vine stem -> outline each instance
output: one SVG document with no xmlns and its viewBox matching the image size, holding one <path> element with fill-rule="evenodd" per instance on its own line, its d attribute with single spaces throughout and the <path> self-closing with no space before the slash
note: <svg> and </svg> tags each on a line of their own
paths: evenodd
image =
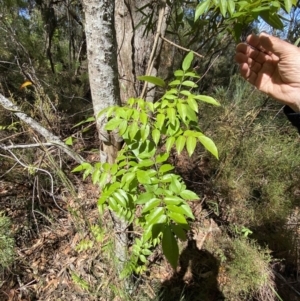
<svg viewBox="0 0 300 301">
<path fill-rule="evenodd" d="M 164 37 L 165 36 L 160 35 L 160 38 L 170 44 L 174 46 L 179 49 L 183 50 L 187 52 L 191 52 L 195 55 L 201 58 L 205 57 L 204 56 L 192 50 L 181 46 L 171 41 Z"/>
</svg>

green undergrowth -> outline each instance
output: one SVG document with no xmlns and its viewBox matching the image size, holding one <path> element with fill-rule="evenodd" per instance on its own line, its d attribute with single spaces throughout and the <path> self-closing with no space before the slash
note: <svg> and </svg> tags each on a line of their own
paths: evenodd
<svg viewBox="0 0 300 301">
<path fill-rule="evenodd" d="M 212 123 L 201 125 L 204 129 L 215 141 L 220 153 L 220 162 L 214 162 L 210 164 L 210 180 L 209 201 L 215 203 L 214 207 L 209 206 L 226 224 L 240 228 L 246 227 L 252 231 L 249 235 L 249 240 L 235 238 L 229 242 L 225 238 L 215 242 L 215 247 L 225 259 L 225 274 L 229 280 L 220 288 L 225 296 L 230 296 L 229 300 L 275 300 L 272 291 L 276 290 L 269 262 L 279 258 L 293 265 L 297 265 L 297 258 L 295 242 L 299 239 L 297 232 L 289 226 L 290 220 L 298 221 L 297 209 L 300 201 L 298 190 L 299 184 L 300 153 L 298 133 L 296 129 L 291 126 L 284 115 L 282 106 L 258 91 L 238 76 L 233 76 L 228 87 L 217 87 L 213 96 L 220 101 L 222 113 L 218 112 L 213 108 L 207 108 L 203 114 Z M 264 251 L 270 249 L 270 254 Z"/>
<path fill-rule="evenodd" d="M 238 77 L 234 77 L 228 89 L 224 91 L 218 89 L 217 93 L 223 93 L 222 107 L 224 112 L 217 122 L 217 126 L 213 126 L 215 133 L 214 137 L 219 148 L 221 161 L 213 177 L 213 184 L 226 200 L 224 208 L 228 220 L 237 224 L 249 227 L 256 227 L 284 220 L 291 214 L 291 210 L 300 203 L 297 191 L 299 180 L 300 156 L 299 141 L 296 130 L 290 126 L 282 112 L 282 106 L 273 103 L 264 96 Z"/>
<path fill-rule="evenodd" d="M 11 234 L 11 222 L 9 218 L 5 216 L 0 211 L 0 270 L 7 267 L 13 262 L 14 258 L 14 240 Z"/>
<path fill-rule="evenodd" d="M 207 240 L 205 245 L 205 249 L 212 253 L 220 263 L 219 270 L 219 288 L 222 292 L 226 300 L 252 300 L 254 299 L 267 301 L 275 300 L 272 288 L 274 285 L 274 277 L 272 272 L 269 267 L 269 263 L 271 259 L 268 249 L 260 247 L 255 241 L 239 235 L 227 236 L 224 231 L 222 234 Z"/>
</svg>

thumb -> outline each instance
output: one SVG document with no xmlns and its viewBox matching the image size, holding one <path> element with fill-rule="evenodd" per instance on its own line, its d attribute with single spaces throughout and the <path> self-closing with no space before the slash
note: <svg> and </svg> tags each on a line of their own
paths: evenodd
<svg viewBox="0 0 300 301">
<path fill-rule="evenodd" d="M 261 46 L 267 51 L 269 51 L 273 53 L 280 58 L 282 55 L 286 55 L 288 53 L 293 50 L 299 51 L 299 49 L 295 46 L 276 37 L 269 35 L 265 33 L 261 33 L 259 36 L 259 41 Z"/>
</svg>

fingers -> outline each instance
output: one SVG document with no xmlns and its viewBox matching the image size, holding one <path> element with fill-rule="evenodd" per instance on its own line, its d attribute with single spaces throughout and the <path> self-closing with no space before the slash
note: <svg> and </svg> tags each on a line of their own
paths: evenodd
<svg viewBox="0 0 300 301">
<path fill-rule="evenodd" d="M 240 73 L 243 78 L 244 78 L 253 85 L 257 84 L 256 83 L 257 77 L 258 76 L 256 72 L 255 72 L 250 69 L 248 64 L 244 63 L 242 64 L 240 64 Z"/>
<path fill-rule="evenodd" d="M 276 56 L 280 57 L 284 56 L 288 53 L 293 52 L 297 53 L 299 55 L 300 51 L 299 48 L 274 36 L 271 36 L 265 33 L 261 33 L 259 36 L 251 37 L 249 35 L 249 44 L 255 42 L 261 45 L 261 47 L 265 49 L 269 52 L 273 52 Z"/>
<path fill-rule="evenodd" d="M 257 48 L 254 48 L 254 46 L 243 43 L 237 45 L 236 50 L 237 54 L 241 53 L 252 59 L 258 63 L 262 64 L 267 61 L 271 61 L 278 60 L 278 58 L 271 56 L 273 55 L 268 54 L 265 52 L 263 52 Z M 260 49 L 263 49 L 261 46 Z M 238 59 L 238 57 L 235 58 Z"/>
<path fill-rule="evenodd" d="M 256 61 L 258 60 L 253 59 L 247 55 L 243 53 L 240 52 L 236 54 L 235 59 L 237 63 L 242 64 L 246 63 L 251 70 L 255 72 L 258 72 L 261 68 L 262 64 L 258 62 Z"/>
</svg>

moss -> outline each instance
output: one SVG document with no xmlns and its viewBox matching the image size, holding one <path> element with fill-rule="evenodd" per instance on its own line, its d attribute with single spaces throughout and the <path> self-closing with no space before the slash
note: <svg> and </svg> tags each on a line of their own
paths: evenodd
<svg viewBox="0 0 300 301">
<path fill-rule="evenodd" d="M 14 258 L 14 239 L 12 238 L 11 231 L 11 223 L 9 218 L 5 216 L 0 211 L 0 267 L 3 268 L 9 266 L 12 262 Z"/>
</svg>

